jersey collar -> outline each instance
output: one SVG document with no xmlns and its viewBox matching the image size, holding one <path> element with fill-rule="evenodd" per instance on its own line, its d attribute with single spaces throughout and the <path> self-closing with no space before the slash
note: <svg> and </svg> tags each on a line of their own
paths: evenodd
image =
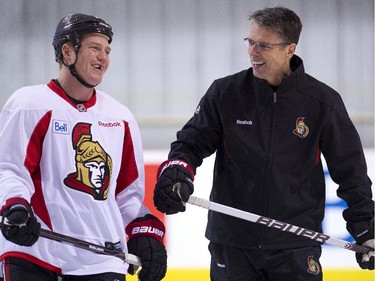
<svg viewBox="0 0 375 281">
<path fill-rule="evenodd" d="M 86 112 L 88 108 L 89 108 L 95 105 L 96 103 L 96 91 L 97 90 L 93 89 L 93 95 L 88 101 L 80 103 L 74 103 L 68 96 L 63 89 L 58 86 L 54 80 L 51 80 L 47 85 L 49 88 L 62 98 L 79 111 L 82 112 Z"/>
</svg>

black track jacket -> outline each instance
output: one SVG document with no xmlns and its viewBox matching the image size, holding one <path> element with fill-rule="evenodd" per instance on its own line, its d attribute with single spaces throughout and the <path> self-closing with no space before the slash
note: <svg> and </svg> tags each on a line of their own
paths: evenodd
<svg viewBox="0 0 375 281">
<path fill-rule="evenodd" d="M 181 159 L 190 164 L 194 171 L 200 166 L 204 158 L 216 152 L 213 183 L 210 199 L 212 201 L 316 231 L 321 232 L 325 205 L 325 180 L 320 157 L 322 153 L 326 159 L 331 177 L 339 186 L 337 193 L 349 206 L 343 214 L 351 234 L 361 233 L 373 217 L 374 203 L 372 199 L 371 182 L 367 175 L 367 168 L 359 136 L 349 117 L 342 100 L 337 92 L 304 72 L 303 62 L 297 55 L 291 59 L 291 67 L 294 71 L 285 79 L 275 92 L 265 81 L 254 77 L 252 68 L 214 81 L 200 102 L 193 116 L 177 134 L 177 140 L 172 143 L 168 159 Z M 206 237 L 211 241 L 235 247 L 273 249 L 293 248 L 320 244 L 313 240 L 232 217 L 209 211 Z"/>
</svg>

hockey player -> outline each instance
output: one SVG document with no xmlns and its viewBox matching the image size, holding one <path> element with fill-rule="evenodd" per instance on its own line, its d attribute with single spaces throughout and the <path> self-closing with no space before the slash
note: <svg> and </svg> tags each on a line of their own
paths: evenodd
<svg viewBox="0 0 375 281">
<path fill-rule="evenodd" d="M 55 281 L 59 279 L 73 281 L 103 281 L 124 280 L 126 272 L 134 273 L 134 268 L 116 257 L 97 254 L 71 246 L 39 237 L 41 227 L 83 240 L 134 254 L 140 257 L 142 264 L 139 279 L 143 281 L 159 281 L 165 276 L 167 264 L 166 250 L 163 241 L 165 230 L 163 223 L 150 213 L 143 204 L 144 192 L 144 168 L 141 139 L 137 123 L 129 109 L 94 87 L 101 82 L 109 66 L 113 28 L 102 19 L 86 14 L 73 14 L 63 18 L 58 24 L 53 40 L 56 59 L 60 66 L 59 78 L 51 80 L 48 84 L 25 87 L 18 90 L 9 98 L 0 115 L 0 213 L 3 222 L 11 225 L 3 228 L 0 240 L 0 256 L 6 281 Z"/>
<path fill-rule="evenodd" d="M 305 73 L 303 62 L 295 53 L 302 27 L 299 17 L 292 10 L 282 7 L 275 7 L 257 11 L 250 15 L 250 31 L 245 39 L 252 67 L 246 70 L 214 81 L 200 102 L 193 116 L 177 134 L 177 140 L 172 143 L 167 162 L 161 163 L 154 195 L 154 203 L 159 210 L 168 214 L 184 211 L 185 207 L 181 200 L 186 202 L 193 191 L 194 174 L 204 158 L 216 152 L 213 185 L 210 196 L 211 201 L 273 218 L 320 232 L 324 215 L 325 197 L 325 185 L 321 154 L 326 158 L 331 177 L 340 185 L 336 193 L 349 204 L 343 215 L 347 223 L 347 229 L 358 243 L 374 249 L 374 204 L 362 146 L 359 137 L 337 92 Z M 322 281 L 322 271 L 320 263 L 321 248 L 319 243 L 310 239 L 258 225 L 239 219 L 209 211 L 206 237 L 210 240 L 209 247 L 211 255 L 211 280 L 218 281 L 234 280 L 239 281 Z M 356 254 L 360 268 L 374 269 L 374 250 L 367 254 Z M 175 188 L 176 182 L 180 184 L 179 195 Z"/>
</svg>

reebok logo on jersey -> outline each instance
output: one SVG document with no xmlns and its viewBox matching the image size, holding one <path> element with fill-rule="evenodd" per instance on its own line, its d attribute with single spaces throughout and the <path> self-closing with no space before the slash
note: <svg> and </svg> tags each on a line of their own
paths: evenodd
<svg viewBox="0 0 375 281">
<path fill-rule="evenodd" d="M 68 122 L 59 120 L 53 120 L 52 123 L 53 128 L 52 129 L 53 133 L 68 134 L 69 134 L 69 131 Z"/>
<path fill-rule="evenodd" d="M 121 122 L 104 122 L 98 121 L 98 125 L 102 127 L 106 127 L 110 128 L 115 127 L 121 127 Z"/>
</svg>

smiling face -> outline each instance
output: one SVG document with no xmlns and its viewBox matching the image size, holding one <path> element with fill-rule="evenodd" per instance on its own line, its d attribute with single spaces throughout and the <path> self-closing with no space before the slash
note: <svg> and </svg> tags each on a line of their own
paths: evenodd
<svg viewBox="0 0 375 281">
<path fill-rule="evenodd" d="M 105 73 L 109 66 L 110 62 L 109 56 L 111 49 L 108 42 L 108 38 L 104 35 L 97 33 L 91 33 L 82 37 L 81 42 L 81 47 L 79 48 L 77 60 L 75 67 L 77 72 L 84 80 L 90 84 L 96 85 L 100 83 Z"/>
<path fill-rule="evenodd" d="M 252 44 L 248 47 L 248 51 L 253 69 L 253 72 L 256 77 L 266 80 L 270 85 L 275 86 L 280 85 L 284 77 L 290 75 L 290 61 L 296 49 L 296 44 L 292 43 L 290 44 L 284 41 L 274 32 L 269 28 L 260 26 L 254 22 L 251 25 L 248 38 L 253 41 L 268 44 L 270 48 L 267 50 L 262 49 L 259 44 Z M 278 45 L 272 45 L 274 44 L 280 44 Z"/>
</svg>

